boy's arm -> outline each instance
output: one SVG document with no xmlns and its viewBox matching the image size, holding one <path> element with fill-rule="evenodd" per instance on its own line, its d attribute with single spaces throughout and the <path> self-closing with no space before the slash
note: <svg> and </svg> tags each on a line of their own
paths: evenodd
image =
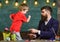
<svg viewBox="0 0 60 42">
<path fill-rule="evenodd" d="M 29 22 L 31 18 L 31 15 L 29 15 L 27 19 L 27 22 Z"/>
<path fill-rule="evenodd" d="M 31 17 L 30 14 L 27 19 L 25 15 L 22 15 L 20 19 L 21 20 L 24 22 L 29 22 Z"/>
</svg>

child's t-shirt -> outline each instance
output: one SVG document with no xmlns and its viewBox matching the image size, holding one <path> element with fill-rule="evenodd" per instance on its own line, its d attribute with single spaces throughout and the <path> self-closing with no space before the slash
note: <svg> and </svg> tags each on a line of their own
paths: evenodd
<svg viewBox="0 0 60 42">
<path fill-rule="evenodd" d="M 16 14 L 11 14 L 11 15 L 13 19 L 10 29 L 11 33 L 12 31 L 19 32 L 20 32 L 22 24 L 22 23 L 27 21 L 27 19 L 25 15 L 21 12 L 17 12 Z"/>
</svg>

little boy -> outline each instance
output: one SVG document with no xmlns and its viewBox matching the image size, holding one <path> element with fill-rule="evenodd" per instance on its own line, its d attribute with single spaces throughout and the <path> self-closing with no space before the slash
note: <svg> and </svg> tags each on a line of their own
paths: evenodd
<svg viewBox="0 0 60 42">
<path fill-rule="evenodd" d="M 17 41 L 18 40 L 22 40 L 20 34 L 21 27 L 23 22 L 29 22 L 31 17 L 30 14 L 27 19 L 25 15 L 28 11 L 29 7 L 25 4 L 24 3 L 19 6 L 19 11 L 17 13 L 13 14 L 10 15 L 10 20 L 11 18 L 12 22 L 10 29 L 11 32 L 15 32 L 16 36 Z"/>
</svg>

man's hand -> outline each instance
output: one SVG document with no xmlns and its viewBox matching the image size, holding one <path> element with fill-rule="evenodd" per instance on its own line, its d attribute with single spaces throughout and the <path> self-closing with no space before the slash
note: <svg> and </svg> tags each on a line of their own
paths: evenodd
<svg viewBox="0 0 60 42">
<path fill-rule="evenodd" d="M 39 31 L 40 30 L 34 29 L 28 29 L 33 33 L 38 33 Z"/>
<path fill-rule="evenodd" d="M 36 34 L 28 34 L 30 38 L 36 38 L 37 37 Z"/>
</svg>

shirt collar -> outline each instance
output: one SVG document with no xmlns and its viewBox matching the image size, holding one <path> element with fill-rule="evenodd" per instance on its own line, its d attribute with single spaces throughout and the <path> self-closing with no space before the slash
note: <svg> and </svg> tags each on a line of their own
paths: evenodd
<svg viewBox="0 0 60 42">
<path fill-rule="evenodd" d="M 44 22 L 49 22 L 50 18 L 51 20 L 51 15 L 48 19 L 47 17 L 47 21 Z"/>
</svg>

